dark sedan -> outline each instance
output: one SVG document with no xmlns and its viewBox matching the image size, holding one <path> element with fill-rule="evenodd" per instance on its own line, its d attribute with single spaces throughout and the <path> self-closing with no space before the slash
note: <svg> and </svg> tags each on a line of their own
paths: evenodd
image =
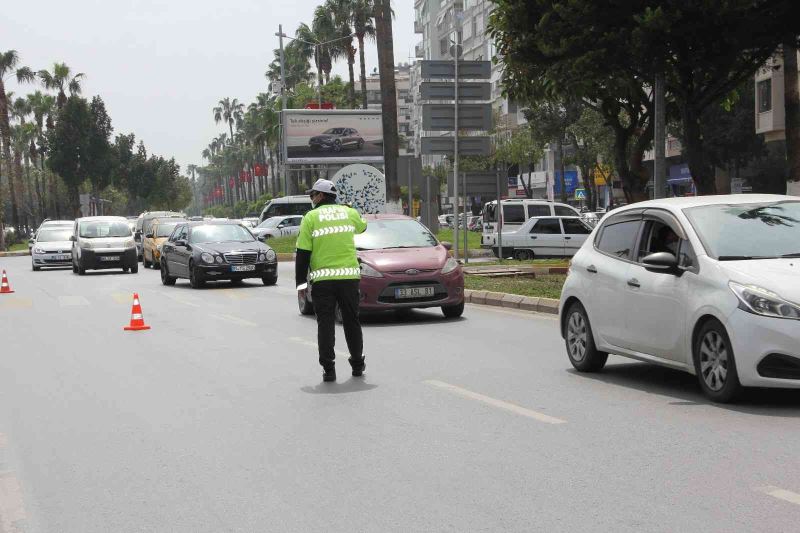
<svg viewBox="0 0 800 533">
<path fill-rule="evenodd" d="M 274 285 L 277 281 L 277 258 L 275 252 L 268 246 L 256 240 L 250 231 L 238 223 L 226 221 L 186 222 L 177 226 L 162 248 L 161 265 L 161 277 L 163 285 L 174 285 L 177 278 L 187 278 L 193 288 L 200 288 L 208 281 L 228 280 L 237 285 L 247 278 L 261 278 L 264 285 Z"/>
<path fill-rule="evenodd" d="M 364 144 L 364 140 L 356 130 L 352 128 L 332 128 L 325 131 L 321 134 L 313 137 L 309 140 L 309 145 L 312 150 L 330 150 L 338 152 L 345 148 L 361 149 Z"/>
</svg>

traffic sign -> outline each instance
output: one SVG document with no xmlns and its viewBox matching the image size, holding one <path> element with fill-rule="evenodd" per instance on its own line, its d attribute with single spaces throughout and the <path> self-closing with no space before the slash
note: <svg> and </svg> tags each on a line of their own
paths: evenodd
<svg viewBox="0 0 800 533">
<path fill-rule="evenodd" d="M 472 156 L 477 155 L 489 155 L 491 152 L 491 139 L 487 136 L 459 136 L 459 154 Z M 449 156 L 454 154 L 454 137 L 421 137 L 421 151 L 423 155 L 445 155 Z"/>
<path fill-rule="evenodd" d="M 575 199 L 578 200 L 585 200 L 586 198 L 586 189 L 581 188 L 577 188 L 576 190 L 575 188 Z"/>
<path fill-rule="evenodd" d="M 466 182 L 467 194 L 471 196 L 478 195 L 488 195 L 495 196 L 497 192 L 497 174 L 493 171 L 480 172 L 479 170 L 474 172 L 461 173 L 461 180 L 458 185 L 463 185 L 464 174 L 466 174 Z M 454 193 L 453 188 L 453 172 L 448 172 L 448 195 L 453 196 Z M 461 195 L 464 191 L 460 189 L 459 194 Z M 505 183 L 500 184 L 505 186 Z"/>
<path fill-rule="evenodd" d="M 490 131 L 492 123 L 492 111 L 491 104 L 459 104 L 458 130 L 475 130 Z M 455 131 L 455 104 L 423 104 L 423 131 Z"/>
<path fill-rule="evenodd" d="M 420 83 L 420 98 L 423 100 L 449 100 L 451 101 L 455 99 L 455 84 L 452 82 L 444 82 L 431 81 Z M 487 82 L 461 82 L 458 89 L 459 97 L 459 101 L 472 100 L 489 100 L 491 97 L 491 85 Z"/>
<path fill-rule="evenodd" d="M 421 78 L 434 80 L 455 79 L 455 66 L 453 60 L 425 60 L 421 62 Z M 458 69 L 459 73 L 459 80 L 478 79 L 490 79 L 491 75 L 491 61 L 459 61 Z"/>
</svg>

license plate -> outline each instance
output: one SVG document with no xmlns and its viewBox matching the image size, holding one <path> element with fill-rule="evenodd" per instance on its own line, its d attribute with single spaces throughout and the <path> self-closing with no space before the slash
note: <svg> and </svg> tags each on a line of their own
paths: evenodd
<svg viewBox="0 0 800 533">
<path fill-rule="evenodd" d="M 67 261 L 71 259 L 71 255 L 56 255 L 52 258 L 55 260 L 60 261 Z"/>
<path fill-rule="evenodd" d="M 119 257 L 115 256 L 101 256 L 100 259 L 102 261 L 111 262 L 120 260 L 119 259 Z"/>
<path fill-rule="evenodd" d="M 255 269 L 255 265 L 238 265 L 236 266 L 231 266 L 231 271 L 234 272 L 254 271 Z"/>
<path fill-rule="evenodd" d="M 434 287 L 410 287 L 406 288 L 395 288 L 395 298 L 399 299 L 418 298 L 429 297 L 434 296 L 435 292 Z"/>
</svg>

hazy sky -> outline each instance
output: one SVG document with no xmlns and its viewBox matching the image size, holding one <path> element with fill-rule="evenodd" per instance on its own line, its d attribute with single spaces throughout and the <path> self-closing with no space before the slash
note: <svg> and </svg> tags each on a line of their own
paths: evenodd
<svg viewBox="0 0 800 533">
<path fill-rule="evenodd" d="M 176 158 L 184 170 L 188 163 L 203 164 L 200 154 L 214 136 L 223 130 L 223 124 L 215 125 L 211 111 L 220 98 L 227 96 L 248 103 L 260 92 L 267 92 L 267 82 L 264 73 L 279 43 L 275 35 L 279 23 L 290 36 L 301 22 L 309 23 L 314 9 L 323 0 L 169 0 L 69 0 L 14 1 L 0 9 L 0 50 L 17 49 L 23 63 L 36 70 L 51 67 L 53 62 L 65 62 L 75 71 L 87 74 L 83 84 L 83 96 L 102 95 L 117 133 L 131 132 L 144 141 L 151 153 Z M 413 0 L 393 0 L 394 20 L 395 63 L 406 62 L 416 40 L 413 31 Z M 367 44 L 367 73 L 377 66 L 375 44 Z M 20 95 L 37 89 L 32 85 L 18 86 L 12 81 L 6 89 Z M 339 63 L 334 69 L 346 78 L 347 64 Z"/>
</svg>

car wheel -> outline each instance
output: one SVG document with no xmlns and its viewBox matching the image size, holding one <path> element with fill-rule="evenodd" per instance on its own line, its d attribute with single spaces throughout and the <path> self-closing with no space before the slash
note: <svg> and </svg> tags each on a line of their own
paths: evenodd
<svg viewBox="0 0 800 533">
<path fill-rule="evenodd" d="M 40 271 L 41 267 L 39 267 L 35 266 L 32 262 L 32 271 L 36 272 L 39 271 Z"/>
<path fill-rule="evenodd" d="M 308 301 L 307 294 L 307 290 L 298 291 L 298 304 L 299 310 L 301 315 L 312 315 L 314 311 L 312 303 Z"/>
<path fill-rule="evenodd" d="M 151 265 L 151 263 L 147 260 L 146 255 L 146 253 L 143 253 L 142 260 L 143 267 L 146 269 L 150 267 Z"/>
<path fill-rule="evenodd" d="M 341 141 L 337 139 L 334 143 L 333 146 L 333 151 L 336 152 L 340 152 L 342 148 Z"/>
<path fill-rule="evenodd" d="M 277 282 L 277 275 L 273 275 L 269 276 L 266 276 L 262 277 L 262 281 L 263 285 L 267 286 L 271 286 L 276 284 Z"/>
<path fill-rule="evenodd" d="M 189 264 L 189 281 L 192 288 L 197 289 L 201 288 L 205 286 L 205 282 L 199 279 L 198 274 L 191 261 Z"/>
<path fill-rule="evenodd" d="M 122 267 L 122 271 L 125 273 L 128 273 L 129 271 L 129 267 Z"/>
<path fill-rule="evenodd" d="M 463 300 L 460 304 L 449 306 L 442 306 L 441 308 L 443 315 L 447 318 L 458 318 L 462 316 L 464 309 L 464 303 Z"/>
<path fill-rule="evenodd" d="M 166 286 L 170 286 L 175 285 L 177 279 L 169 275 L 167 268 L 166 262 L 162 262 L 160 270 L 161 272 L 161 278 L 162 284 Z"/>
<path fill-rule="evenodd" d="M 521 261 L 534 259 L 534 255 L 532 251 L 524 249 L 519 250 L 514 250 L 514 258 Z"/>
<path fill-rule="evenodd" d="M 80 276 L 84 276 L 86 273 L 86 269 L 81 265 L 80 260 L 78 260 L 77 267 L 77 271 Z"/>
<path fill-rule="evenodd" d="M 363 139 L 359 139 L 357 146 L 359 150 L 363 148 L 364 144 L 364 140 Z"/>
<path fill-rule="evenodd" d="M 588 316 L 584 308 L 580 303 L 576 302 L 567 310 L 564 336 L 569 359 L 574 368 L 581 372 L 596 372 L 602 370 L 608 358 L 608 353 L 598 351 L 595 344 Z"/>
<path fill-rule="evenodd" d="M 723 403 L 730 402 L 740 393 L 742 388 L 739 381 L 731 341 L 723 325 L 718 320 L 710 320 L 704 324 L 697 336 L 694 348 L 694 358 L 695 368 L 701 388 L 706 396 L 713 401 Z"/>
<path fill-rule="evenodd" d="M 135 262 L 130 268 L 130 272 L 133 274 L 137 274 L 138 272 L 138 262 Z"/>
</svg>

